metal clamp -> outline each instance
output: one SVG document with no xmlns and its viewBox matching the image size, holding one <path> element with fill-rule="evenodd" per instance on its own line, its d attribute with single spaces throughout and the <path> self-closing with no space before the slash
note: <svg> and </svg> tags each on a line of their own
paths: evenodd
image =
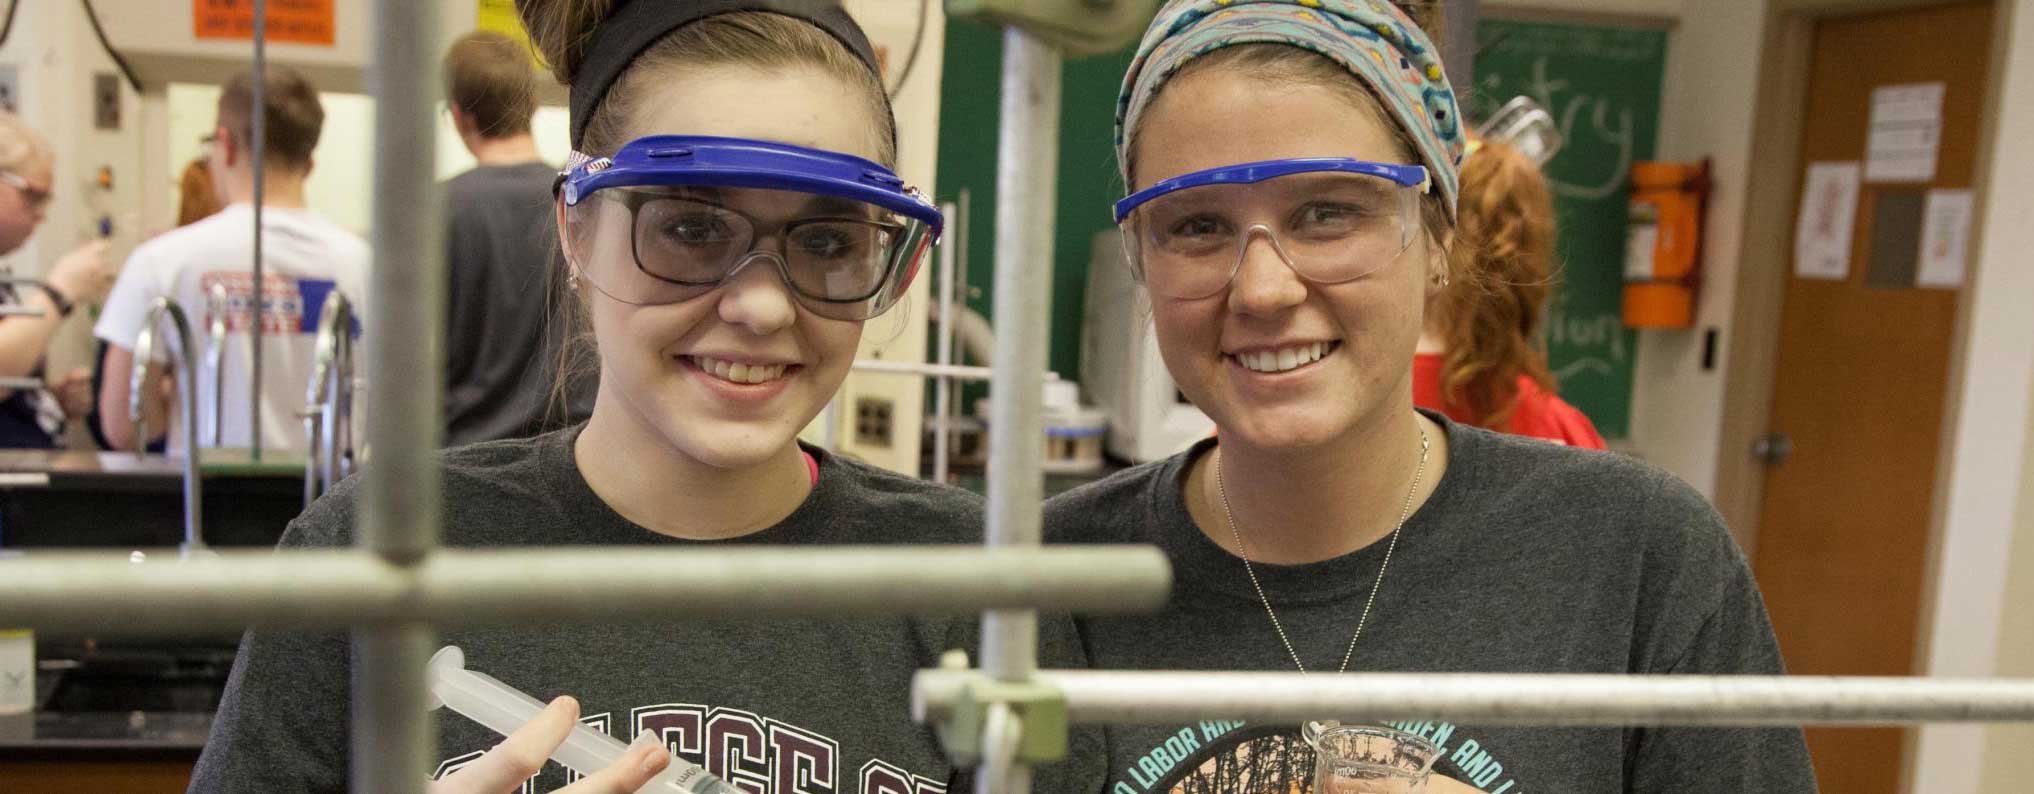
<svg viewBox="0 0 2034 794">
<path fill-rule="evenodd" d="M 966 652 L 952 649 L 941 657 L 940 670 L 947 674 L 958 674 L 958 681 L 949 681 L 952 697 L 927 697 L 923 675 L 914 687 L 913 715 L 919 722 L 932 724 L 948 757 L 957 765 L 972 766 L 993 760 L 983 772 L 990 779 L 1007 773 L 1009 765 L 1038 765 L 1063 759 L 1068 749 L 1069 720 L 1066 696 L 1058 687 L 1038 681 L 1015 682 L 999 680 L 977 670 L 970 670 Z"/>
</svg>

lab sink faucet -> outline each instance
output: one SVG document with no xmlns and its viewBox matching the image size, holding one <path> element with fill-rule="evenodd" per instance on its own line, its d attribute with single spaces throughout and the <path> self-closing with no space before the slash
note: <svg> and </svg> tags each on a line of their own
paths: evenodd
<svg viewBox="0 0 2034 794">
<path fill-rule="evenodd" d="M 344 477 L 350 465 L 348 454 L 352 447 L 353 353 L 351 332 L 353 323 L 351 304 L 341 292 L 334 290 L 329 292 L 322 306 L 315 344 L 315 368 L 307 388 L 305 418 L 310 453 L 305 472 L 305 502 L 307 506 Z"/>
<path fill-rule="evenodd" d="M 199 411 L 195 395 L 195 370 L 190 327 L 184 310 L 171 298 L 159 297 L 151 305 L 135 345 L 128 406 L 129 417 L 135 428 L 134 446 L 137 455 L 144 453 L 150 436 L 143 407 L 145 396 L 152 386 L 147 379 L 147 369 L 154 359 L 157 345 L 157 329 L 166 315 L 177 338 L 174 360 L 177 397 L 183 417 L 184 435 L 184 517 L 185 540 L 182 549 L 185 555 L 205 550 L 201 522 L 202 488 L 199 446 L 196 442 Z"/>
<path fill-rule="evenodd" d="M 223 283 L 213 283 L 208 291 L 209 338 L 206 359 L 212 382 L 212 421 L 211 446 L 215 448 L 223 446 L 223 409 L 225 354 L 230 308 L 230 297 Z"/>
</svg>

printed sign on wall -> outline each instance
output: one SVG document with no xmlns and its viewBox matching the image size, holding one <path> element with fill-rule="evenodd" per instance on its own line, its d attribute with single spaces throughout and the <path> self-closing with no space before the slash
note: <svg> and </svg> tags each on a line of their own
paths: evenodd
<svg viewBox="0 0 2034 794">
<path fill-rule="evenodd" d="M 334 44 L 336 24 L 333 0 L 266 0 L 266 37 L 267 41 L 330 47 Z M 252 40 L 254 35 L 254 0 L 193 0 L 192 11 L 195 38 Z"/>
</svg>

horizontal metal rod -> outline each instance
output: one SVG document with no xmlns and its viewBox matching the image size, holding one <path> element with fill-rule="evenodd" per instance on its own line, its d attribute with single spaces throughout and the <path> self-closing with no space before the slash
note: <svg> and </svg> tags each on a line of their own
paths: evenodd
<svg viewBox="0 0 2034 794">
<path fill-rule="evenodd" d="M 19 305 L 0 305 L 0 317 L 20 316 L 25 317 L 40 317 L 46 314 L 44 310 L 39 308 Z"/>
<path fill-rule="evenodd" d="M 0 562 L 0 625 L 54 631 L 173 634 L 230 630 L 250 625 L 328 629 L 399 620 L 450 627 L 566 620 L 626 622 L 693 617 L 731 618 L 854 615 L 962 615 L 992 608 L 1028 607 L 1086 613 L 1149 611 L 1162 605 L 1170 586 L 1170 570 L 1162 555 L 1151 547 L 1101 546 L 985 550 L 976 546 L 852 546 L 809 548 L 447 550 L 407 568 L 352 550 L 228 551 L 214 557 L 132 563 L 125 553 L 33 552 Z"/>
<path fill-rule="evenodd" d="M 853 371 L 881 374 L 912 375 L 931 377 L 945 377 L 961 380 L 987 381 L 992 379 L 993 369 L 988 367 L 912 362 L 899 362 L 861 359 L 852 364 Z M 1057 374 L 1049 371 L 1042 374 L 1045 380 L 1054 381 L 1059 379 Z"/>
<path fill-rule="evenodd" d="M 2034 680 L 1871 677 L 1488 674 L 1302 674 L 1294 672 L 1052 671 L 1040 671 L 1039 679 L 1065 693 L 1071 722 L 1095 724 L 1176 724 L 1207 720 L 1290 722 L 1331 719 L 1371 723 L 1388 720 L 1434 720 L 1493 725 L 1888 725 L 1927 722 L 2034 721 Z M 921 720 L 946 718 L 974 671 L 928 670 L 919 672 L 914 685 L 914 709 Z"/>
<path fill-rule="evenodd" d="M 0 389 L 15 390 L 38 390 L 45 387 L 45 382 L 37 378 L 15 377 L 0 377 Z"/>
</svg>

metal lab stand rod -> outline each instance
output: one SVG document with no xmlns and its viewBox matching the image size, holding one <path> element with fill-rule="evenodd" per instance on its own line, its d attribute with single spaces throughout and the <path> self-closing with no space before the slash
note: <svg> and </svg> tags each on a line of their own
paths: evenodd
<svg viewBox="0 0 2034 794">
<path fill-rule="evenodd" d="M 441 199 L 434 183 L 435 80 L 417 78 L 435 72 L 439 4 L 400 0 L 376 0 L 373 11 L 374 54 L 370 82 L 376 100 L 372 231 L 373 271 L 369 292 L 378 302 L 366 311 L 368 370 L 377 379 L 370 395 L 368 445 L 374 464 L 366 466 L 359 545 L 389 565 L 413 572 L 433 551 L 442 519 L 439 472 L 429 457 L 442 433 L 439 420 L 445 280 Z M 427 617 L 388 615 L 383 622 L 361 625 L 353 631 L 352 790 L 358 794 L 421 794 L 438 753 L 434 722 L 416 704 L 429 702 L 425 666 L 437 640 Z"/>
<path fill-rule="evenodd" d="M 965 238 L 954 226 L 959 214 L 957 205 L 949 203 L 939 206 L 947 221 L 948 234 L 938 249 L 938 274 L 939 294 L 936 300 L 939 314 L 936 336 L 936 366 L 953 367 L 954 330 L 957 325 L 956 291 L 954 283 L 957 255 L 957 244 Z M 948 483 L 951 426 L 952 376 L 937 376 L 934 383 L 934 415 L 937 419 L 933 429 L 933 482 L 941 484 Z"/>
<path fill-rule="evenodd" d="M 873 360 L 856 360 L 852 365 L 853 371 L 881 374 L 912 375 L 959 380 L 994 381 L 1001 377 L 999 368 L 944 364 L 931 364 L 914 362 Z M 1039 381 L 1059 380 L 1057 373 L 1039 373 Z"/>
<path fill-rule="evenodd" d="M 795 548 L 645 549 L 444 549 L 411 566 L 352 550 L 232 550 L 207 559 L 134 563 L 123 553 L 38 552 L 0 563 L 0 624 L 58 632 L 206 633 L 258 625 L 333 629 L 405 619 L 445 626 L 524 625 L 539 621 L 667 620 L 690 617 L 743 618 L 873 615 L 965 615 L 991 608 L 1034 608 L 1087 613 L 1149 611 L 1162 605 L 1170 588 L 1169 567 L 1158 550 L 1135 546 L 1040 547 L 987 550 L 972 546 L 885 546 Z"/>
<path fill-rule="evenodd" d="M 1214 719 L 1285 723 L 1337 718 L 1366 723 L 1396 719 L 1439 720 L 1479 724 L 1603 726 L 1652 725 L 1883 725 L 1928 722 L 2034 721 L 2034 679 L 1937 679 L 1914 677 L 1840 677 L 1389 673 L 1327 675 L 1280 672 L 1041 671 L 1039 680 L 1064 692 L 1071 723 L 1172 725 Z M 919 673 L 914 685 L 914 708 L 927 717 L 942 718 L 959 700 L 967 671 L 930 670 Z"/>
<path fill-rule="evenodd" d="M 248 412 L 249 424 L 249 454 L 253 462 L 260 463 L 263 449 L 261 410 L 263 399 L 263 339 L 265 331 L 267 300 L 265 285 L 263 230 L 265 206 L 266 146 L 266 46 L 267 0 L 252 0 L 252 52 L 250 140 L 241 143 L 250 149 L 253 185 L 252 202 L 251 301 L 251 321 L 249 329 L 250 375 Z"/>
<path fill-rule="evenodd" d="M 1041 504 L 1043 493 L 1042 372 L 1045 368 L 1056 182 L 1062 57 L 1056 47 L 1014 25 L 1005 29 L 1000 113 L 993 302 L 997 326 L 990 418 L 989 470 L 998 474 L 989 481 L 986 543 L 992 548 L 1037 546 L 1041 541 Z M 1005 682 L 1025 682 L 1035 670 L 1037 654 L 1037 612 L 1027 609 L 989 611 L 982 616 L 982 667 L 989 676 Z M 989 746 L 977 783 L 980 794 L 1029 794 L 1029 767 L 1008 762 L 1008 754 Z M 999 704 L 988 713 L 990 744 L 1014 742 L 1025 728 Z"/>
</svg>

